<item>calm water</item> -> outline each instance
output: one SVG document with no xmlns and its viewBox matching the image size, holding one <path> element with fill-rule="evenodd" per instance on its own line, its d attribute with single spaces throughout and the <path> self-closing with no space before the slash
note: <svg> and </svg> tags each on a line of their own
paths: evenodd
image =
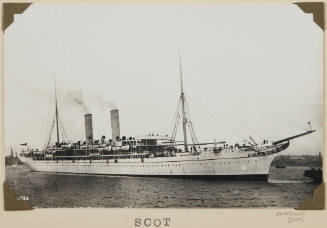
<svg viewBox="0 0 327 228">
<path fill-rule="evenodd" d="M 302 176 L 306 167 L 288 167 L 284 169 L 277 169 L 271 166 L 270 173 L 270 178 L 268 182 L 250 181 L 228 181 L 185 179 L 137 177 L 120 177 L 89 175 L 55 174 L 34 172 L 24 165 L 20 165 L 15 168 L 10 166 L 6 166 L 6 181 L 15 191 L 18 196 L 28 196 L 30 205 L 35 208 L 62 207 L 175 207 L 197 207 L 220 208 L 251 207 L 289 207 L 294 208 L 305 199 L 311 197 L 313 191 L 318 185 L 311 182 L 311 179 Z"/>
</svg>

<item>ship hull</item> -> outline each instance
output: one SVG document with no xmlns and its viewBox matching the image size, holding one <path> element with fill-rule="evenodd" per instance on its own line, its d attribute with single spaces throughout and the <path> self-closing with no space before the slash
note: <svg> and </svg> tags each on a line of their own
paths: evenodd
<svg viewBox="0 0 327 228">
<path fill-rule="evenodd" d="M 81 175 L 85 174 L 101 176 L 106 176 L 137 177 L 161 178 L 174 178 L 191 179 L 195 179 L 216 180 L 229 180 L 248 181 L 252 181 L 250 180 L 257 181 L 268 181 L 269 175 L 270 174 L 249 174 L 229 175 L 143 175 L 123 174 L 108 174 L 88 173 L 80 173 L 60 172 L 54 172 L 60 174 L 72 174 Z M 34 171 L 37 172 L 45 172 L 47 171 Z M 49 173 L 55 173 L 53 172 L 47 172 Z"/>
<path fill-rule="evenodd" d="M 258 180 L 267 181 L 269 176 L 269 171 L 270 165 L 275 155 L 269 156 L 233 158 L 214 158 L 210 157 L 204 158 L 195 157 L 179 159 L 169 158 L 150 158 L 143 161 L 130 159 L 131 160 L 119 160 L 115 162 L 114 160 L 65 160 L 61 161 L 47 160 L 33 160 L 25 157 L 22 161 L 34 171 L 60 173 L 85 174 L 110 175 L 115 176 L 129 176 L 148 177 L 181 178 L 221 179 L 228 180 Z"/>
</svg>

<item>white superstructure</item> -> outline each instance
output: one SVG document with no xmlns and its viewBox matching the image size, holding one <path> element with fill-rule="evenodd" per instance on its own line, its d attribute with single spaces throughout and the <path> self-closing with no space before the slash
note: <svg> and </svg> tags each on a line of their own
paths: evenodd
<svg viewBox="0 0 327 228">
<path fill-rule="evenodd" d="M 55 160 L 34 160 L 29 157 L 21 157 L 22 161 L 31 168 L 36 171 L 68 173 L 91 174 L 121 175 L 140 176 L 160 176 L 165 177 L 169 176 L 180 177 L 203 177 L 205 176 L 217 178 L 232 179 L 255 179 L 266 180 L 269 175 L 269 168 L 273 159 L 278 152 L 287 148 L 289 144 L 288 142 L 279 145 L 267 148 L 264 152 L 257 152 L 250 150 L 245 151 L 240 149 L 224 149 L 219 152 L 209 151 L 205 151 L 198 154 L 188 153 L 176 153 L 175 156 L 159 157 L 148 156 L 147 158 L 142 154 L 132 154 L 125 158 L 115 158 L 115 156 L 100 157 L 99 159 Z"/>
</svg>

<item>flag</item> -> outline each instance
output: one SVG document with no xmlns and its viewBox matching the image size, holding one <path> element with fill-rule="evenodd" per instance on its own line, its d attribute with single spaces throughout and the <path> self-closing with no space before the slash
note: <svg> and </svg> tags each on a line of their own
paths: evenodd
<svg viewBox="0 0 327 228">
<path fill-rule="evenodd" d="M 26 143 L 22 143 L 19 145 L 23 146 L 27 146 L 27 142 Z"/>
</svg>

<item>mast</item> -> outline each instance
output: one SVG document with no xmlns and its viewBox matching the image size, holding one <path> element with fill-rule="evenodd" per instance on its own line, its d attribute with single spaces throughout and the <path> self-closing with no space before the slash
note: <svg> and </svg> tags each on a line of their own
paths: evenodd
<svg viewBox="0 0 327 228">
<path fill-rule="evenodd" d="M 185 152 L 188 152 L 187 141 L 187 134 L 186 130 L 187 120 L 185 110 L 185 98 L 183 88 L 182 68 L 181 59 L 181 55 L 179 52 L 179 59 L 180 73 L 181 91 L 181 96 L 180 98 L 182 102 L 182 113 L 183 127 L 184 145 Z"/>
<path fill-rule="evenodd" d="M 56 123 L 56 129 L 57 141 L 56 145 L 57 143 L 57 147 L 59 147 L 59 143 L 60 141 L 59 136 L 59 132 L 58 117 L 58 110 L 57 99 L 57 95 L 56 82 L 56 78 L 55 81 L 55 107 Z"/>
</svg>

